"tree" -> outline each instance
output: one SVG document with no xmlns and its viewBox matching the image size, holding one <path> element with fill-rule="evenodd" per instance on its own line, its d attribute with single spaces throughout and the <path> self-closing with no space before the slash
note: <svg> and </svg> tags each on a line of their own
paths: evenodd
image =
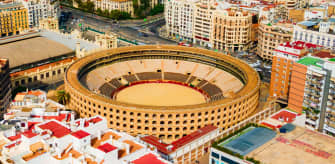
<svg viewBox="0 0 335 164">
<path fill-rule="evenodd" d="M 153 16 L 151 15 L 156 15 L 156 14 L 164 12 L 164 5 L 163 4 L 159 4 L 155 6 L 153 6 L 155 7 L 150 10 L 150 15 Z"/>
<path fill-rule="evenodd" d="M 99 15 L 103 15 L 103 10 L 102 12 L 101 8 L 98 8 L 96 11 L 97 14 Z"/>
<path fill-rule="evenodd" d="M 64 90 L 60 90 L 56 92 L 58 93 L 56 94 L 58 102 L 64 105 L 66 105 L 70 100 L 70 94 L 64 91 Z"/>
</svg>

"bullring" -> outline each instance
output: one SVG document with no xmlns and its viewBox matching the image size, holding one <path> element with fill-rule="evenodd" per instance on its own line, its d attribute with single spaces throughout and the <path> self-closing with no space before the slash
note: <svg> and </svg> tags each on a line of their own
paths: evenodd
<svg viewBox="0 0 335 164">
<path fill-rule="evenodd" d="M 258 74 L 247 64 L 230 56 L 208 50 L 195 48 L 166 45 L 152 45 L 148 46 L 137 46 L 112 49 L 94 53 L 78 60 L 71 65 L 66 72 L 65 81 L 65 88 L 71 97 L 69 107 L 77 111 L 81 117 L 90 117 L 96 115 L 101 115 L 107 118 L 109 123 L 109 127 L 135 135 L 154 135 L 167 142 L 172 141 L 186 135 L 199 128 L 209 124 L 225 129 L 230 127 L 252 115 L 258 107 L 258 102 L 260 82 Z M 178 105 L 172 104 L 163 106 L 159 104 L 147 105 L 140 102 L 132 103 L 117 100 L 117 96 L 119 92 L 135 85 L 150 84 L 153 83 L 164 83 L 177 85 L 187 87 L 195 90 L 202 94 L 205 98 L 205 102 L 193 103 L 186 105 Z"/>
</svg>

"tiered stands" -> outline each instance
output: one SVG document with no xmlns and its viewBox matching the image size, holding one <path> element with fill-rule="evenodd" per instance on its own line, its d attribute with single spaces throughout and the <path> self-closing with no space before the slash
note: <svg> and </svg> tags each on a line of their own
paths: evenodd
<svg viewBox="0 0 335 164">
<path fill-rule="evenodd" d="M 164 72 L 164 80 L 173 80 L 186 83 L 186 82 L 189 77 L 190 76 L 182 74 L 170 72 Z"/>
<path fill-rule="evenodd" d="M 166 80 L 180 82 L 184 83 L 188 85 L 193 84 L 193 86 L 206 92 L 212 101 L 222 99 L 226 93 L 237 92 L 243 87 L 243 83 L 231 74 L 215 67 L 203 64 L 179 60 L 161 59 L 144 59 L 140 60 L 132 60 L 123 62 L 115 63 L 97 68 L 83 76 L 80 80 L 91 90 L 99 91 L 99 93 L 109 97 L 116 89 L 125 85 L 121 83 L 120 78 L 130 84 L 136 82 L 146 80 Z M 200 79 L 197 85 L 192 83 L 196 79 Z"/>
<path fill-rule="evenodd" d="M 140 80 L 161 80 L 162 78 L 162 73 L 160 72 L 143 72 L 141 73 L 137 73 L 137 77 L 138 76 Z"/>
</svg>

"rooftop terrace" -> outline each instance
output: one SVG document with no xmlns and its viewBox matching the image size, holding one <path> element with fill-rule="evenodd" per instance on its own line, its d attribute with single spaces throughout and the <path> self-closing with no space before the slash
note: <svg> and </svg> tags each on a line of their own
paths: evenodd
<svg viewBox="0 0 335 164">
<path fill-rule="evenodd" d="M 311 66 L 311 65 L 321 68 L 323 67 L 320 65 L 323 61 L 317 58 L 311 57 L 307 57 L 309 56 L 305 57 L 297 61 L 297 63 L 302 64 L 307 66 Z"/>
</svg>

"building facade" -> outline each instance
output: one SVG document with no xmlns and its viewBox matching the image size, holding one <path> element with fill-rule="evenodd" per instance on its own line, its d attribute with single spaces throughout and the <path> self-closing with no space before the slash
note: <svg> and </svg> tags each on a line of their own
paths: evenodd
<svg viewBox="0 0 335 164">
<path fill-rule="evenodd" d="M 164 12 L 166 24 L 166 29 L 168 33 L 168 36 L 175 40 L 193 42 L 193 26 L 194 12 L 195 4 L 194 6 L 194 1 L 188 0 L 172 0 L 170 1 L 166 1 L 165 5 L 164 3 L 165 8 L 165 12 Z"/>
<path fill-rule="evenodd" d="M 22 4 L 13 2 L 14 3 L 7 3 L 1 2 L 0 5 L 0 37 L 2 37 L 14 35 L 19 34 L 19 33 L 28 29 L 28 22 L 29 24 L 28 17 L 28 13 L 27 11 Z"/>
<path fill-rule="evenodd" d="M 216 10 L 216 6 L 213 0 L 200 0 L 202 1 L 196 3 L 195 5 L 194 12 L 193 34 L 194 35 L 193 42 L 194 43 L 204 46 L 209 47 L 213 47 L 211 37 L 212 39 L 213 16 Z"/>
<path fill-rule="evenodd" d="M 219 129 L 217 127 L 210 125 L 201 128 L 195 131 L 190 134 L 170 143 L 172 144 L 168 144 L 160 142 L 159 138 L 152 136 L 146 136 L 141 138 L 142 141 L 151 148 L 155 149 L 157 153 L 161 155 L 162 158 L 167 160 L 173 163 L 184 164 L 190 163 L 194 163 L 207 153 L 210 148 L 212 142 L 219 133 Z"/>
<path fill-rule="evenodd" d="M 251 40 L 252 14 L 245 11 L 241 11 L 235 10 L 229 9 L 231 10 L 227 10 L 219 11 L 215 12 L 213 23 L 213 37 L 212 35 L 213 48 L 220 50 L 223 50 L 227 52 L 241 51 L 247 49 L 251 42 Z"/>
<path fill-rule="evenodd" d="M 136 138 L 127 134 L 112 129 L 108 129 L 106 119 L 100 116 L 78 119 L 76 120 L 68 115 L 65 115 L 65 119 L 61 121 L 56 119 L 44 120 L 40 122 L 27 121 L 15 126 L 18 130 L 12 128 L 1 132 L 0 140 L 3 143 L 1 151 L 2 155 L 0 159 L 1 163 L 43 163 L 47 162 L 52 163 L 102 163 L 125 164 L 131 163 L 134 164 L 148 163 L 155 164 L 169 164 L 171 163 L 159 157 L 159 155 L 149 149 Z"/>
<path fill-rule="evenodd" d="M 292 38 L 293 26 L 290 24 L 284 24 L 280 23 L 274 24 L 271 23 L 266 21 L 262 21 L 259 26 L 258 33 L 258 37 L 257 54 L 264 60 L 272 60 L 273 54 L 273 50 L 282 43 L 289 42 Z"/>
<path fill-rule="evenodd" d="M 310 50 L 317 48 L 319 46 L 312 44 L 299 41 L 295 42 L 287 42 L 280 45 L 274 50 L 274 54 L 272 62 L 272 69 L 270 85 L 270 96 L 280 98 L 287 100 L 288 100 L 289 94 L 288 96 L 291 81 L 291 77 L 293 65 L 295 61 L 299 60 L 302 57 L 308 54 Z"/>
<path fill-rule="evenodd" d="M 60 8 L 59 1 L 55 0 L 19 0 L 27 10 L 28 14 L 28 18 L 29 26 L 30 28 L 39 26 L 42 19 L 53 18 L 57 20 L 59 20 L 58 19 L 60 15 Z"/>
<path fill-rule="evenodd" d="M 11 86 L 9 72 L 10 72 L 9 67 L 9 63 L 7 59 L 4 59 L 0 58 L 0 114 L 1 114 L 0 118 L 2 118 L 3 114 L 5 113 L 9 106 L 11 101 L 11 91 L 12 93 Z"/>
<path fill-rule="evenodd" d="M 102 11 L 106 10 L 110 11 L 113 10 L 117 10 L 129 13 L 132 17 L 134 15 L 133 0 L 94 0 L 93 2 L 95 5 L 95 9 L 96 11 L 99 7 Z"/>
<path fill-rule="evenodd" d="M 289 108 L 296 111 L 300 113 L 305 110 L 306 116 L 306 126 L 313 129 L 335 136 L 335 89 L 335 56 L 329 55 L 325 58 L 321 58 L 317 56 L 307 56 L 299 60 L 294 64 L 292 74 L 292 78 L 289 101 Z"/>
<path fill-rule="evenodd" d="M 330 31 L 330 27 L 334 28 L 334 24 L 330 22 L 320 22 L 320 23 L 309 21 L 303 21 L 305 22 L 301 22 L 294 26 L 293 40 L 296 41 L 302 41 L 311 43 L 323 46 L 323 47 L 335 50 L 335 33 Z"/>
</svg>

